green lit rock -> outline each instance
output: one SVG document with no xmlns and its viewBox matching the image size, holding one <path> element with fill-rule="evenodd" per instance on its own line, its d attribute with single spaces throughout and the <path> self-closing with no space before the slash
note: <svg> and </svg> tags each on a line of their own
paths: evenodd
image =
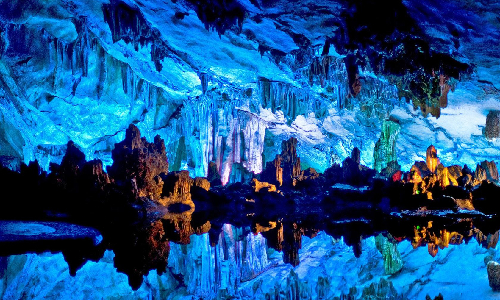
<svg viewBox="0 0 500 300">
<path fill-rule="evenodd" d="M 379 234 L 375 240 L 377 249 L 381 252 L 384 262 L 384 270 L 386 275 L 392 275 L 398 272 L 402 269 L 403 265 L 402 258 L 397 248 L 397 244 L 391 242 L 389 238 Z"/>
<path fill-rule="evenodd" d="M 400 131 L 401 127 L 399 124 L 394 121 L 390 120 L 384 120 L 382 127 L 382 131 L 379 140 L 376 142 L 374 152 L 374 168 L 379 172 L 383 169 L 387 167 L 390 162 L 397 162 L 396 147 L 396 140 Z"/>
</svg>

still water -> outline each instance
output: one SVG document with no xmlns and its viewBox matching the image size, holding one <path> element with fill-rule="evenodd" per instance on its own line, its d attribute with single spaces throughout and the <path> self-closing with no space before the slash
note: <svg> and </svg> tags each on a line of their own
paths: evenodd
<svg viewBox="0 0 500 300">
<path fill-rule="evenodd" d="M 0 257 L 0 299 L 418 299 L 425 299 L 428 294 L 433 299 L 440 293 L 447 299 L 500 299 L 500 294 L 489 288 L 486 262 L 500 259 L 497 245 L 498 232 L 486 233 L 469 218 L 445 217 L 423 217 L 402 219 L 382 231 L 375 231 L 373 224 L 363 220 L 338 221 L 314 228 L 306 224 L 281 220 L 261 222 L 253 220 L 250 226 L 234 226 L 226 223 L 218 225 L 197 220 L 190 215 L 178 214 L 133 227 L 102 230 L 104 240 L 92 238 L 92 243 L 47 243 L 47 250 L 39 246 L 34 253 L 21 253 L 29 250 L 18 244 L 12 247 L 12 254 Z M 9 244 L 2 242 L 2 254 L 9 253 Z M 23 228 L 29 233 L 30 227 L 19 223 L 17 234 Z M 30 226 L 38 231 L 53 224 Z"/>
</svg>

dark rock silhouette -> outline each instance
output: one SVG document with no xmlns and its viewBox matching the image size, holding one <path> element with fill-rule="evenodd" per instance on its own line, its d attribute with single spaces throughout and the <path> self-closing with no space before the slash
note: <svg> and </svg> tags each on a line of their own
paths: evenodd
<svg viewBox="0 0 500 300">
<path fill-rule="evenodd" d="M 163 182 L 160 175 L 168 173 L 168 164 L 164 142 L 158 135 L 154 139 L 153 143 L 147 142 L 145 138 L 141 138 L 140 130 L 135 126 L 132 123 L 126 131 L 126 135 L 124 141 L 116 144 L 112 152 L 113 165 L 108 168 L 108 173 L 116 182 L 120 186 L 125 187 L 137 197 L 146 197 L 155 200 L 159 200 L 161 196 L 163 188 Z"/>
</svg>

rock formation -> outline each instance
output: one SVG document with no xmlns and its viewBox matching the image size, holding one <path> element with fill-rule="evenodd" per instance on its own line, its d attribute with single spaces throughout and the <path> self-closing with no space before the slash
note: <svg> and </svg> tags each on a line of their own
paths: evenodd
<svg viewBox="0 0 500 300">
<path fill-rule="evenodd" d="M 60 166 L 57 166 L 54 164 L 51 165 L 51 170 L 55 173 L 53 174 L 60 179 L 63 184 L 67 185 L 67 188 L 76 188 L 78 184 L 78 177 L 86 161 L 85 156 L 81 150 L 75 145 L 73 141 L 69 141 L 67 144 L 67 149 Z"/>
<path fill-rule="evenodd" d="M 374 169 L 379 172 L 383 169 L 387 167 L 389 163 L 393 162 L 397 163 L 396 142 L 401 126 L 397 122 L 390 120 L 384 120 L 382 127 L 382 131 L 379 140 L 376 142 L 374 152 Z"/>
<path fill-rule="evenodd" d="M 301 170 L 300 159 L 297 155 L 297 150 L 296 152 L 297 144 L 297 139 L 292 137 L 287 141 L 282 141 L 282 151 L 281 156 L 282 160 L 281 163 L 283 171 L 283 184 L 292 185 L 294 178 L 300 175 Z"/>
<path fill-rule="evenodd" d="M 278 154 L 273 161 L 269 162 L 266 163 L 266 165 L 265 169 L 262 173 L 261 178 L 266 181 L 272 184 L 274 184 L 278 186 L 282 186 L 283 182 L 283 170 L 281 166 L 281 162 L 282 160 L 281 155 Z"/>
<path fill-rule="evenodd" d="M 401 255 L 397 248 L 397 244 L 390 241 L 390 239 L 380 234 L 375 239 L 377 248 L 383 256 L 384 264 L 384 270 L 386 275 L 392 275 L 400 271 L 403 267 L 403 263 Z"/>
<path fill-rule="evenodd" d="M 266 167 L 261 177 L 263 180 L 275 185 L 280 186 L 285 185 L 289 186 L 293 185 L 294 179 L 299 176 L 301 172 L 300 159 L 297 155 L 296 149 L 297 145 L 297 139 L 292 137 L 287 141 L 282 141 L 282 151 L 280 155 L 276 155 L 275 161 L 267 162 Z"/>
<path fill-rule="evenodd" d="M 489 284 L 491 288 L 495 291 L 500 291 L 500 264 L 494 261 L 490 261 L 487 265 L 487 269 Z"/>
<path fill-rule="evenodd" d="M 135 126 L 131 124 L 126 131 L 125 139 L 121 142 L 116 144 L 112 152 L 113 165 L 108 168 L 108 173 L 119 185 L 127 187 L 138 194 L 134 196 L 141 197 L 146 197 L 155 200 L 159 200 L 161 196 L 163 188 L 163 182 L 160 175 L 168 173 L 168 164 L 164 142 L 158 134 L 152 143 L 147 142 L 145 138 L 141 138 L 140 130 Z"/>
<path fill-rule="evenodd" d="M 81 183 L 84 188 L 89 189 L 95 188 L 95 189 L 103 191 L 108 184 L 112 183 L 107 173 L 105 173 L 103 169 L 103 165 L 101 160 L 91 160 L 93 161 L 86 162 L 83 166 L 80 179 Z"/>
<path fill-rule="evenodd" d="M 428 168 L 431 173 L 435 173 L 438 165 L 440 164 L 437 154 L 437 151 L 433 145 L 432 145 L 428 147 L 426 153 L 426 163 Z"/>
<path fill-rule="evenodd" d="M 499 175 L 497 167 L 495 162 L 493 161 L 484 161 L 477 165 L 476 170 L 474 174 L 474 183 L 475 185 L 479 184 L 483 181 L 486 180 L 494 182 L 499 180 Z"/>
<path fill-rule="evenodd" d="M 210 182 L 211 186 L 218 186 L 222 185 L 221 177 L 217 168 L 217 164 L 211 161 L 209 164 L 208 169 L 207 176 L 207 180 Z"/>
<path fill-rule="evenodd" d="M 437 168 L 437 175 L 439 182 L 440 186 L 444 188 L 445 187 L 449 185 L 458 186 L 458 181 L 457 183 L 458 176 L 457 176 L 459 171 L 461 175 L 461 170 L 460 166 L 444 167 L 441 163 Z"/>
<path fill-rule="evenodd" d="M 392 282 L 385 279 L 381 278 L 379 282 L 375 282 L 364 288 L 360 299 L 402 299 L 403 295 L 399 294 L 395 288 Z M 355 299 L 355 297 L 347 297 L 341 299 Z"/>
<path fill-rule="evenodd" d="M 251 182 L 251 185 L 254 191 L 255 192 L 257 193 L 261 191 L 261 190 L 265 190 L 268 192 L 276 192 L 277 190 L 275 185 L 265 182 L 260 182 L 258 179 L 254 178 L 253 178 Z"/>
<path fill-rule="evenodd" d="M 396 161 L 392 161 L 388 163 L 386 167 L 382 169 L 380 173 L 385 176 L 389 178 L 392 178 L 397 172 L 401 173 L 401 165 L 399 165 Z M 396 175 L 396 178 L 400 177 L 399 178 L 400 181 L 402 174 L 400 174 Z"/>
<path fill-rule="evenodd" d="M 500 111 L 490 111 L 487 116 L 486 121 L 486 125 L 483 131 L 484 136 L 488 139 L 499 138 L 500 136 Z"/>
<path fill-rule="evenodd" d="M 284 232 L 283 241 L 283 261 L 286 263 L 290 263 L 293 267 L 297 266 L 300 262 L 298 251 L 302 246 L 302 239 L 303 231 L 296 222 L 292 223 L 283 224 L 283 234 Z"/>
<path fill-rule="evenodd" d="M 174 204 L 183 204 L 194 208 L 194 204 L 191 197 L 191 188 L 194 184 L 195 180 L 190 177 L 188 171 L 180 171 L 176 172 L 171 172 L 165 175 L 162 175 L 163 189 L 161 194 L 161 198 L 157 201 L 163 205 L 168 206 Z M 203 186 L 202 181 L 199 181 L 199 185 Z"/>
</svg>

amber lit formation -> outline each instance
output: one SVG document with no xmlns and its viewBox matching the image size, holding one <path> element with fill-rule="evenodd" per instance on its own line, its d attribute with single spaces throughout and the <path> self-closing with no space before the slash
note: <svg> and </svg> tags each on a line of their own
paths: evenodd
<svg viewBox="0 0 500 300">
<path fill-rule="evenodd" d="M 426 153 L 426 163 L 428 168 L 431 173 L 435 173 L 438 165 L 439 164 L 439 160 L 437 155 L 437 151 L 433 145 L 432 145 L 428 147 Z"/>
</svg>

